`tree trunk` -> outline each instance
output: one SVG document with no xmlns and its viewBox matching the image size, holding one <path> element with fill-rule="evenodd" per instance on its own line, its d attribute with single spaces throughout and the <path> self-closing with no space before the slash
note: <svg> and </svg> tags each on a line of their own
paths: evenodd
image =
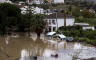
<svg viewBox="0 0 96 60">
<path fill-rule="evenodd" d="M 28 36 L 30 36 L 30 30 L 28 30 Z"/>
<path fill-rule="evenodd" d="M 40 33 L 37 33 L 37 36 L 40 37 Z"/>
</svg>

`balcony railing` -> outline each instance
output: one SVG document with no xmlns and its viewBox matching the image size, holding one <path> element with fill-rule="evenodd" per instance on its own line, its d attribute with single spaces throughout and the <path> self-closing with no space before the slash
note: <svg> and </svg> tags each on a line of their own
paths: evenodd
<svg viewBox="0 0 96 60">
<path fill-rule="evenodd" d="M 55 25 L 56 25 L 56 23 L 48 23 L 48 25 L 52 25 L 50 24 Z"/>
</svg>

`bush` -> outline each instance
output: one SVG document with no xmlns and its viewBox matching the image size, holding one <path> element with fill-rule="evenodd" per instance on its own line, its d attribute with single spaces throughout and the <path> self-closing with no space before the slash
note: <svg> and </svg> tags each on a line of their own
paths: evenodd
<svg viewBox="0 0 96 60">
<path fill-rule="evenodd" d="M 96 46 L 96 40 L 89 40 L 87 43 L 91 44 Z"/>
<path fill-rule="evenodd" d="M 69 31 L 64 31 L 62 32 L 65 36 L 69 36 L 70 35 Z"/>
<path fill-rule="evenodd" d="M 70 34 L 74 36 L 72 37 L 79 36 L 80 36 L 80 32 L 77 30 L 73 30 L 75 31 L 70 31 Z"/>
<path fill-rule="evenodd" d="M 87 38 L 81 38 L 80 37 L 79 42 L 88 42 L 90 40 Z"/>
<path fill-rule="evenodd" d="M 52 6 L 57 6 L 57 4 L 52 3 Z"/>
<path fill-rule="evenodd" d="M 56 32 L 57 34 L 61 34 L 60 30 L 57 30 Z"/>
<path fill-rule="evenodd" d="M 39 5 L 40 7 L 44 9 L 44 10 L 49 9 L 49 5 L 47 4 L 43 4 Z"/>
<path fill-rule="evenodd" d="M 0 30 L 0 35 L 3 35 L 3 31 Z"/>
<path fill-rule="evenodd" d="M 79 30 L 83 28 L 79 25 L 76 26 L 65 26 L 67 27 L 63 26 L 59 27 L 60 30 L 66 30 L 70 31 L 71 30 Z"/>
<path fill-rule="evenodd" d="M 77 37 L 76 35 L 74 38 L 74 41 L 78 41 L 79 39 L 78 35 Z"/>
</svg>

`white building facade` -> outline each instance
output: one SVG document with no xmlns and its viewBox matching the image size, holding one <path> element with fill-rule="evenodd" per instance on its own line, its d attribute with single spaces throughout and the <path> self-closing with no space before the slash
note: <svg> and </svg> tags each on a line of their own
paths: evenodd
<svg viewBox="0 0 96 60">
<path fill-rule="evenodd" d="M 56 17 L 56 13 L 49 15 L 45 17 L 45 22 L 46 20 L 47 24 L 46 30 L 48 31 L 52 31 L 50 32 L 58 30 L 58 28 L 65 25 L 64 23 L 65 21 L 63 20 L 66 20 L 66 26 L 73 26 L 75 21 L 75 17 L 74 16 L 66 15 L 66 19 L 64 19 L 64 14 L 62 13 L 57 13 L 57 19 Z"/>
<path fill-rule="evenodd" d="M 33 14 L 44 14 L 43 11 L 43 9 L 42 8 L 34 7 L 30 7 L 33 9 L 30 9 L 34 11 L 31 11 L 35 13 Z M 26 7 L 20 8 L 21 9 L 21 13 L 24 14 L 26 14 L 28 9 L 28 6 L 24 6 Z"/>
<path fill-rule="evenodd" d="M 75 25 L 79 25 L 83 27 L 81 28 L 85 30 L 87 29 L 90 29 L 95 30 L 94 26 L 91 26 L 87 23 L 75 23 Z"/>
<path fill-rule="evenodd" d="M 54 3 L 64 3 L 64 0 L 54 0 Z"/>
<path fill-rule="evenodd" d="M 0 0 L 0 3 L 3 3 L 7 0 Z"/>
</svg>

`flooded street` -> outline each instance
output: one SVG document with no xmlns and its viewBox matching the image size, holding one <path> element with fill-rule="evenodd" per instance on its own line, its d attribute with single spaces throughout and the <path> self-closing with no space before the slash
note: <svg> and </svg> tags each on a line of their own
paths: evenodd
<svg viewBox="0 0 96 60">
<path fill-rule="evenodd" d="M 27 36 L 27 33 L 22 32 L 24 33 L 17 33 L 14 35 L 15 34 L 8 36 L 10 35 L 0 36 L 0 60 L 33 60 L 30 58 L 28 58 L 33 56 L 36 55 L 38 56 L 38 60 L 65 60 L 63 59 L 68 60 L 72 60 L 72 56 L 76 55 L 73 53 L 76 52 L 78 53 L 79 51 L 80 53 L 78 57 L 82 59 L 84 58 L 85 60 L 85 58 L 96 57 L 96 48 L 94 46 L 88 45 L 82 43 L 70 42 L 60 41 L 62 42 L 57 42 L 57 39 L 56 41 L 52 40 L 46 40 L 44 36 L 44 34 L 40 34 L 42 35 L 40 37 L 36 37 L 38 36 L 34 33 L 31 33 L 31 36 Z M 58 57 L 59 56 L 57 59 L 53 57 L 50 57 L 51 54 L 56 54 L 54 53 L 58 53 Z M 82 52 L 81 50 L 82 48 Z M 91 53 L 93 54 L 90 54 Z"/>
</svg>

